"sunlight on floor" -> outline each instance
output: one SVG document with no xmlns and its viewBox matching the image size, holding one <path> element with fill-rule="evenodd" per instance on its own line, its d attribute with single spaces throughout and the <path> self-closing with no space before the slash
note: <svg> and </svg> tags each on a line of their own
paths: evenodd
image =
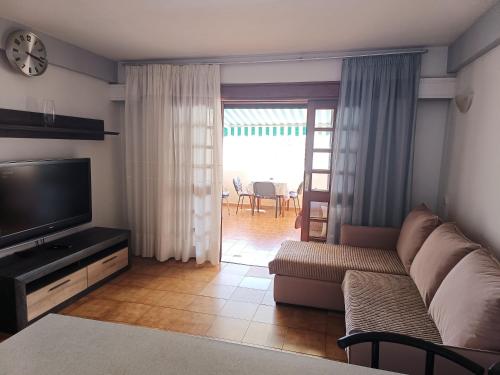
<svg viewBox="0 0 500 375">
<path fill-rule="evenodd" d="M 252 216 L 251 210 L 248 206 L 239 211 L 236 216 L 236 206 L 230 206 L 230 215 L 228 215 L 227 207 L 225 204 L 223 208 L 222 241 L 222 260 L 227 262 L 258 266 L 267 266 L 270 260 L 274 258 L 282 242 L 286 240 L 300 240 L 300 229 L 295 229 L 294 225 L 296 217 L 293 205 L 288 212 L 285 208 L 284 217 L 275 218 L 273 208 L 267 207 Z"/>
</svg>

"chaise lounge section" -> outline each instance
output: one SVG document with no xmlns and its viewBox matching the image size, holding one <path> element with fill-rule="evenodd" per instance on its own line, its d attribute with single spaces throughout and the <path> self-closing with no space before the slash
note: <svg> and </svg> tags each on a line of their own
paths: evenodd
<svg viewBox="0 0 500 375">
<path fill-rule="evenodd" d="M 341 245 L 292 242 L 285 242 L 274 260 L 270 264 L 270 272 L 275 274 L 275 301 L 345 311 L 346 335 L 360 332 L 389 332 L 406 335 L 444 346 L 488 368 L 491 364 L 500 361 L 500 263 L 490 252 L 470 240 L 452 223 L 441 224 L 441 220 L 424 206 L 419 206 L 409 214 L 401 229 L 342 226 Z M 383 343 L 380 350 L 381 368 L 411 374 L 424 373 L 425 353 L 417 349 L 392 343 Z M 349 363 L 370 366 L 371 348 L 370 344 L 357 344 L 348 349 Z M 467 373 L 450 362 L 437 359 L 436 374 L 456 374 Z"/>
<path fill-rule="evenodd" d="M 277 302 L 302 305 L 333 310 L 344 311 L 344 300 L 342 292 L 342 282 L 347 271 L 355 269 L 356 270 L 403 275 L 407 274 L 404 267 L 399 259 L 395 250 L 378 249 L 341 245 L 333 245 L 310 242 L 284 241 L 275 259 L 269 263 L 269 270 L 271 274 L 276 274 L 274 284 L 274 297 Z"/>
</svg>

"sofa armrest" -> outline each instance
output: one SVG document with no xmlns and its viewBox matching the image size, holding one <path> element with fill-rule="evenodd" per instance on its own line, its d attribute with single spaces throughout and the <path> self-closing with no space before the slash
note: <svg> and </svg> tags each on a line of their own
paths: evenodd
<svg viewBox="0 0 500 375">
<path fill-rule="evenodd" d="M 384 227 L 378 227 L 358 226 L 343 224 L 341 227 L 340 240 L 340 244 L 358 247 L 384 249 L 395 250 L 400 231 L 398 228 Z"/>
</svg>

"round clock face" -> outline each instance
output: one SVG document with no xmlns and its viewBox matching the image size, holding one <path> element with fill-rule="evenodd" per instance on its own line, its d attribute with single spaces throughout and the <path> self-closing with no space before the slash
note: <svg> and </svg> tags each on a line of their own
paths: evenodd
<svg viewBox="0 0 500 375">
<path fill-rule="evenodd" d="M 5 50 L 7 55 L 7 57 L 12 66 L 27 76 L 37 76 L 43 74 L 47 67 L 47 52 L 45 46 L 38 36 L 31 32 L 25 31 L 16 31 L 8 36 Z"/>
</svg>

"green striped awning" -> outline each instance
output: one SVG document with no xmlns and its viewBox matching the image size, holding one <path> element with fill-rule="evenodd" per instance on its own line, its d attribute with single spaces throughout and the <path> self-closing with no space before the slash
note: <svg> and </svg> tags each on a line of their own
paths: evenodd
<svg viewBox="0 0 500 375">
<path fill-rule="evenodd" d="M 306 136 L 306 125 L 302 126 L 290 126 L 286 127 L 280 126 L 260 126 L 230 127 L 224 126 L 224 137 L 231 136 L 255 136 L 259 137 L 266 136 Z"/>
</svg>

